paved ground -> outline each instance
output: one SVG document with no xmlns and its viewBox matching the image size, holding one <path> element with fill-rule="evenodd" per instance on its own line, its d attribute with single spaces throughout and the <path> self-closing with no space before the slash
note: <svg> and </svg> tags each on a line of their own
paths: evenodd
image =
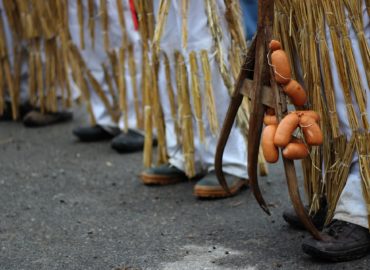
<svg viewBox="0 0 370 270">
<path fill-rule="evenodd" d="M 300 242 L 309 235 L 303 232 L 292 230 L 285 225 L 281 217 L 282 210 L 289 204 L 281 166 L 271 167 L 271 177 L 262 179 L 262 189 L 272 207 L 273 215 L 269 218 L 258 207 L 251 193 L 247 190 L 234 198 L 217 201 L 197 200 L 192 195 L 193 183 L 189 182 L 167 187 L 146 187 L 140 183 L 137 176 L 141 169 L 141 154 L 119 155 L 109 148 L 109 142 L 89 144 L 77 143 L 71 134 L 72 127 L 81 121 L 77 119 L 75 123 L 40 129 L 25 129 L 20 123 L 0 123 L 0 269 L 25 270 L 86 269 L 172 269 L 336 269 L 369 269 L 369 258 L 353 262 L 333 265 L 311 260 L 301 252 Z"/>
</svg>

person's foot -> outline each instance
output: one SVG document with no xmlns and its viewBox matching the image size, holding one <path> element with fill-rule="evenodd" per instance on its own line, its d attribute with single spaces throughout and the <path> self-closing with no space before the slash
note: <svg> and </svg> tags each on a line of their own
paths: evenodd
<svg viewBox="0 0 370 270">
<path fill-rule="evenodd" d="M 143 135 L 133 130 L 129 129 L 127 133 L 122 132 L 114 138 L 113 139 L 111 143 L 111 147 L 115 150 L 120 153 L 127 153 L 139 151 L 142 151 L 144 146 L 144 141 L 145 139 Z"/>
<path fill-rule="evenodd" d="M 283 219 L 291 226 L 297 229 L 305 230 L 305 228 L 303 224 L 297 215 L 293 207 L 289 209 L 284 211 L 283 214 Z M 321 231 L 324 225 L 327 213 L 327 207 L 326 205 L 322 207 L 321 207 L 317 213 L 311 216 L 311 219 L 314 225 Z M 307 212 L 309 211 L 309 207 L 307 206 L 305 207 Z"/>
<path fill-rule="evenodd" d="M 70 112 L 66 112 L 46 113 L 42 113 L 36 110 L 33 110 L 29 112 L 23 117 L 23 124 L 27 127 L 41 127 L 59 123 L 66 122 L 72 120 L 73 116 L 74 115 Z"/>
<path fill-rule="evenodd" d="M 112 139 L 120 133 L 120 130 L 117 128 L 111 128 L 109 129 L 110 133 L 105 129 L 99 125 L 95 125 L 95 126 L 82 127 L 78 127 L 72 130 L 73 133 L 80 141 L 85 142 L 94 142 Z"/>
<path fill-rule="evenodd" d="M 194 195 L 200 198 L 223 198 L 232 196 L 236 194 L 244 187 L 248 185 L 248 180 L 238 178 L 238 177 L 231 175 L 225 173 L 225 177 L 230 191 L 228 194 L 219 183 L 215 172 L 211 172 L 202 178 L 194 187 Z"/>
<path fill-rule="evenodd" d="M 324 235 L 325 241 L 319 241 L 312 238 L 304 241 L 302 245 L 302 248 L 305 253 L 315 258 L 323 260 L 335 262 L 344 261 L 348 261 L 358 259 L 368 254 L 370 250 L 370 234 L 368 229 L 355 224 L 339 220 L 335 220 L 324 229 L 322 234 Z"/>
<path fill-rule="evenodd" d="M 140 174 L 140 177 L 143 183 L 147 185 L 165 185 L 174 184 L 179 182 L 188 180 L 188 178 L 184 172 L 169 164 L 165 164 L 157 167 L 153 167 L 145 170 Z"/>
</svg>

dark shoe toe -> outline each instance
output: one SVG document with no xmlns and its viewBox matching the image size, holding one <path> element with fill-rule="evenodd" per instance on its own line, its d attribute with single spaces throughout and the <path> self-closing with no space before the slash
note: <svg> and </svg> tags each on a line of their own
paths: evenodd
<svg viewBox="0 0 370 270">
<path fill-rule="evenodd" d="M 129 153 L 138 151 L 142 151 L 144 146 L 144 136 L 136 131 L 130 130 L 126 133 L 122 133 L 117 136 L 112 140 L 111 147 L 115 150 L 120 153 Z"/>
<path fill-rule="evenodd" d="M 28 112 L 23 119 L 23 124 L 27 127 L 41 127 L 55 124 L 65 122 L 72 120 L 73 116 L 74 115 L 70 112 L 66 112 L 46 113 L 40 113 L 42 112 L 35 110 L 31 110 L 33 111 Z"/>
<path fill-rule="evenodd" d="M 73 130 L 73 133 L 80 141 L 85 142 L 94 142 L 112 139 L 115 135 L 115 133 L 111 133 L 105 130 L 105 129 L 98 125 L 94 126 L 84 127 L 78 127 Z"/>
</svg>

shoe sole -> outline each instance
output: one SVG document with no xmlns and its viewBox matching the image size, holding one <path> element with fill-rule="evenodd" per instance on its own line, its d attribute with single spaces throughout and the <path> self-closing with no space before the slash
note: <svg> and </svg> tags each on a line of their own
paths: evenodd
<svg viewBox="0 0 370 270">
<path fill-rule="evenodd" d="M 184 177 L 175 176 L 171 177 L 160 175 L 150 175 L 152 174 L 141 173 L 140 176 L 141 181 L 146 185 L 168 185 L 175 184 L 177 183 L 186 181 L 186 178 Z"/>
<path fill-rule="evenodd" d="M 341 262 L 354 260 L 359 259 L 367 255 L 370 250 L 370 246 L 365 246 L 345 251 L 341 252 L 328 252 L 322 251 L 309 245 L 303 244 L 302 243 L 302 248 L 305 253 L 315 258 L 317 258 L 323 260 L 334 262 Z"/>
<path fill-rule="evenodd" d="M 230 193 L 228 193 L 224 190 L 219 188 L 199 187 L 195 187 L 194 190 L 194 194 L 196 197 L 203 198 L 221 198 L 230 197 L 236 195 L 244 186 L 248 186 L 246 181 L 239 181 L 237 184 L 230 188 Z"/>
</svg>

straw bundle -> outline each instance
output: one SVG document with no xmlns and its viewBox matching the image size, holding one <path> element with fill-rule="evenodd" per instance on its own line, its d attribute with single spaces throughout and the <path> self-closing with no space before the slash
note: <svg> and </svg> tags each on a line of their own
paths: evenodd
<svg viewBox="0 0 370 270">
<path fill-rule="evenodd" d="M 210 130 L 215 137 L 218 134 L 219 130 L 219 125 L 218 121 L 216 108 L 215 99 L 213 91 L 212 80 L 211 70 L 208 58 L 208 53 L 206 50 L 202 50 L 200 53 L 201 60 L 204 78 L 205 92 L 205 96 L 207 111 L 208 118 L 210 126 Z"/>
<path fill-rule="evenodd" d="M 77 0 L 77 12 L 79 27 L 80 45 L 81 49 L 85 49 L 85 37 L 84 28 L 85 30 L 84 21 L 84 8 L 82 0 Z"/>
<path fill-rule="evenodd" d="M 362 180 L 362 184 L 363 196 L 364 196 L 367 207 L 368 213 L 368 223 L 370 226 L 370 146 L 369 141 L 370 137 L 370 133 L 366 133 L 362 134 L 358 134 L 357 140 L 359 141 L 357 152 L 358 150 L 359 158 L 360 169 Z"/>
<path fill-rule="evenodd" d="M 178 92 L 178 96 L 180 101 L 179 104 L 181 104 L 180 114 L 181 134 L 183 152 L 185 159 L 185 171 L 188 177 L 193 177 L 196 173 L 195 169 L 194 156 L 194 142 L 192 116 L 190 101 L 189 92 L 188 80 L 188 76 L 185 64 L 185 60 L 181 53 L 177 52 L 175 54 L 175 59 L 178 61 L 176 66 L 177 70 Z"/>
<path fill-rule="evenodd" d="M 112 99 L 112 107 L 114 111 L 119 110 L 119 99 L 118 101 L 117 93 L 113 84 L 113 80 L 111 75 L 109 72 L 107 65 L 106 66 L 103 62 L 102 67 L 104 74 L 104 79 L 107 83 L 110 96 Z"/>
<path fill-rule="evenodd" d="M 136 68 L 137 70 L 136 64 L 133 45 L 129 45 L 128 48 L 128 65 L 131 78 L 131 82 L 133 91 L 134 101 L 134 105 L 136 117 L 137 128 L 142 128 L 143 122 L 142 117 L 143 119 L 141 108 L 140 110 L 140 105 L 139 94 L 140 96 L 139 90 L 137 85 L 136 74 Z"/>
<path fill-rule="evenodd" d="M 224 83 L 230 94 L 232 91 L 234 86 L 231 79 L 230 74 L 227 67 L 225 63 L 225 53 L 222 44 L 223 34 L 222 29 L 219 20 L 219 14 L 216 3 L 210 0 L 204 0 L 205 4 L 206 13 L 211 34 L 214 40 L 214 44 L 216 56 L 215 56 L 219 69 L 221 75 L 224 81 Z"/>
<path fill-rule="evenodd" d="M 322 120 L 321 127 L 325 135 L 324 146 L 312 148 L 310 158 L 303 162 L 305 181 L 305 186 L 313 213 L 319 208 L 320 197 L 326 194 L 329 208 L 327 223 L 331 220 L 340 195 L 346 183 L 353 156 L 356 150 L 363 158 L 360 162 L 365 197 L 369 198 L 367 191 L 369 186 L 367 182 L 369 178 L 368 171 L 369 165 L 366 157 L 368 149 L 365 140 L 369 126 L 366 110 L 366 99 L 354 55 L 352 44 L 349 38 L 349 30 L 346 21 L 346 8 L 358 38 L 364 66 L 368 66 L 369 60 L 368 45 L 363 36 L 363 30 L 362 5 L 361 1 L 342 0 L 338 1 L 325 0 L 321 1 L 316 0 L 304 1 L 292 0 L 286 1 L 278 0 L 276 4 L 276 23 L 275 33 L 282 42 L 285 49 L 295 60 L 292 66 L 296 69 L 295 76 L 301 75 L 309 97 L 309 108 L 319 112 Z M 340 132 L 331 67 L 325 24 L 329 30 L 329 35 L 333 48 L 333 52 L 346 105 L 347 112 L 353 135 L 349 142 Z M 361 122 L 356 116 L 356 106 L 360 112 Z M 355 104 L 351 97 L 355 97 Z"/>
<path fill-rule="evenodd" d="M 182 0 L 181 3 L 181 9 L 182 27 L 182 32 L 181 30 L 182 36 L 182 46 L 185 50 L 187 49 L 188 37 L 188 19 L 189 5 L 189 1 L 187 0 Z"/>
<path fill-rule="evenodd" d="M 336 162 L 327 171 L 334 172 L 330 182 L 329 181 L 326 187 L 328 189 L 326 190 L 328 206 L 328 213 L 326 219 L 326 224 L 330 223 L 334 215 L 335 209 L 338 202 L 340 196 L 346 184 L 350 169 L 350 167 L 356 147 L 355 139 L 355 135 L 353 135 L 348 143 L 344 135 L 337 138 L 334 143 L 337 150 L 338 148 L 341 153 L 345 153 L 342 155 L 337 154 L 339 153 L 335 153 L 335 158 Z"/>
<path fill-rule="evenodd" d="M 125 58 L 126 58 L 125 54 L 125 50 L 122 48 L 120 48 L 119 51 L 118 72 L 118 78 L 119 94 L 119 98 L 120 102 L 119 103 L 120 107 L 124 120 L 124 132 L 128 133 L 128 112 L 127 97 L 127 93 L 125 77 Z"/>
<path fill-rule="evenodd" d="M 146 78 L 142 82 L 143 91 L 144 91 L 143 97 L 144 113 L 144 124 L 145 138 L 144 145 L 143 162 L 145 167 L 149 167 L 152 165 L 153 139 L 153 120 L 152 116 L 153 112 L 152 105 L 152 95 L 151 86 L 152 80 L 151 75 L 152 77 L 149 60 L 147 54 L 143 52 L 143 61 L 142 59 L 143 67 L 143 78 Z"/>
<path fill-rule="evenodd" d="M 105 50 L 108 51 L 110 48 L 109 28 L 109 18 L 107 6 L 107 1 L 105 0 L 100 0 L 100 14 L 101 18 L 102 30 L 104 45 Z"/>
<path fill-rule="evenodd" d="M 190 66 L 191 74 L 191 89 L 193 100 L 195 115 L 196 120 L 198 127 L 200 141 L 203 143 L 205 142 L 205 130 L 203 121 L 202 116 L 203 118 L 202 105 L 202 101 L 198 77 L 199 75 L 197 60 L 196 52 L 192 51 L 189 55 Z M 212 89 L 209 90 L 212 91 Z"/>
<path fill-rule="evenodd" d="M 127 48 L 128 46 L 128 39 L 126 25 L 124 15 L 124 10 L 122 0 L 116 0 L 116 4 L 119 18 L 119 24 L 121 29 L 122 37 L 122 48 Z"/>
<path fill-rule="evenodd" d="M 164 120 L 163 111 L 160 102 L 159 92 L 158 85 L 158 61 L 157 57 L 155 53 L 153 53 L 152 56 L 151 66 L 152 84 L 151 83 L 152 89 L 152 96 L 153 100 L 152 100 L 154 111 L 154 120 L 157 132 L 158 145 L 157 150 L 157 163 L 160 164 L 168 163 L 168 159 L 167 155 L 166 144 L 165 124 Z"/>
<path fill-rule="evenodd" d="M 158 18 L 156 25 L 152 42 L 153 50 L 155 52 L 158 54 L 160 48 L 159 44 L 162 36 L 164 27 L 166 23 L 170 6 L 171 2 L 170 0 L 160 0 L 158 14 L 157 18 Z"/>
</svg>

